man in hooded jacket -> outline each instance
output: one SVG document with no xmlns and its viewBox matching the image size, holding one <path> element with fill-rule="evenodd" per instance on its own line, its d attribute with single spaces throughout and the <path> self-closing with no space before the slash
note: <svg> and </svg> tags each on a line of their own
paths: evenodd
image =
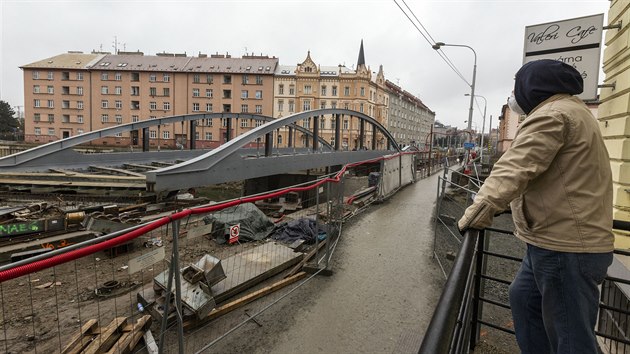
<svg viewBox="0 0 630 354">
<path fill-rule="evenodd" d="M 516 74 L 513 96 L 507 101 L 511 110 L 527 116 L 520 125 L 512 145 L 494 166 L 490 175 L 458 223 L 459 230 L 482 229 L 491 226 L 494 215 L 511 207 L 515 229 L 515 235 L 526 243 L 527 251 L 517 275 L 510 286 L 509 295 L 517 341 L 522 353 L 598 353 L 594 330 L 598 309 L 599 288 L 611 263 L 614 240 L 612 232 L 612 180 L 608 154 L 596 120 L 583 102 L 573 95 L 583 92 L 583 77 L 572 67 L 556 60 L 537 60 L 524 65 Z"/>
</svg>

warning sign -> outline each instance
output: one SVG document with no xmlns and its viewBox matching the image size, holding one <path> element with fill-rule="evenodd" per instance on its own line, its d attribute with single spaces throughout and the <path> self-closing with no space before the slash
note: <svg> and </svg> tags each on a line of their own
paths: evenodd
<svg viewBox="0 0 630 354">
<path fill-rule="evenodd" d="M 237 225 L 230 226 L 229 231 L 229 237 L 228 242 L 229 244 L 233 244 L 238 242 L 238 240 L 240 232 L 240 224 L 235 224 Z"/>
</svg>

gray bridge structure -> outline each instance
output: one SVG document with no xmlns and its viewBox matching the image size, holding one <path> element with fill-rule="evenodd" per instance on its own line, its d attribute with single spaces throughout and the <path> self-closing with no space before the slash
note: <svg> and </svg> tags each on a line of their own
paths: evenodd
<svg viewBox="0 0 630 354">
<path fill-rule="evenodd" d="M 297 113 L 281 118 L 274 118 L 261 115 L 241 113 L 219 113 L 191 114 L 157 118 L 120 125 L 63 139 L 8 156 L 0 158 L 0 173 L 21 172 L 43 172 L 52 169 L 86 169 L 93 165 L 113 167 L 129 164 L 142 164 L 160 161 L 174 163 L 169 166 L 145 171 L 148 192 L 162 192 L 280 174 L 304 170 L 328 167 L 368 160 L 399 152 L 400 148 L 391 134 L 377 120 L 360 112 L 342 109 L 320 109 Z M 190 122 L 190 136 L 187 150 L 149 151 L 149 127 L 178 123 Z M 88 154 L 75 151 L 72 147 L 121 133 L 143 130 L 142 151 Z M 196 150 L 195 130 L 198 120 L 226 119 L 228 141 L 213 150 Z M 347 118 L 359 120 L 358 149 L 350 151 L 342 149 L 342 122 Z M 245 119 L 262 120 L 266 123 L 230 140 L 232 120 Z M 320 136 L 319 118 L 330 114 L 335 120 L 334 147 Z M 279 148 L 274 142 L 274 133 L 288 127 L 288 148 Z M 294 135 L 297 130 L 308 136 L 304 147 L 295 147 Z M 365 146 L 366 134 L 366 124 L 371 124 L 371 147 Z M 377 149 L 377 137 L 379 132 L 387 141 L 383 149 Z M 312 130 L 297 125 L 305 119 L 312 120 Z M 262 145 L 263 149 L 246 148 L 253 142 Z"/>
</svg>

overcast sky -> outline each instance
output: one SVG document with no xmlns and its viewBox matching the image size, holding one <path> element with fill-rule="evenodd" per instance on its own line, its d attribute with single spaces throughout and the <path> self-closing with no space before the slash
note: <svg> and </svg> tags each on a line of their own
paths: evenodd
<svg viewBox="0 0 630 354">
<path fill-rule="evenodd" d="M 414 27 L 393 0 L 310 0 L 233 0 L 229 1 L 207 0 L 188 1 L 146 0 L 45 1 L 0 0 L 1 21 L 0 98 L 15 107 L 24 105 L 22 72 L 20 66 L 73 50 L 89 53 L 93 50 L 113 51 L 114 37 L 119 41 L 119 50 L 142 51 L 148 56 L 162 51 L 192 55 L 229 52 L 232 56 L 241 56 L 247 52 L 279 57 L 280 64 L 293 65 L 303 61 L 309 49 L 314 62 L 321 65 L 345 64 L 348 68 L 356 64 L 360 40 L 364 41 L 366 63 L 375 72 L 382 63 L 386 78 L 420 98 L 436 115 L 436 120 L 465 129 L 468 112 L 470 87 L 450 69 Z M 487 117 L 493 116 L 493 127 L 497 127 L 497 118 L 512 89 L 514 74 L 522 63 L 525 26 L 603 13 L 606 24 L 609 0 L 518 1 L 508 0 L 405 0 L 435 41 L 472 46 L 478 55 L 476 93 L 488 98 Z M 468 48 L 444 47 L 444 51 L 468 81 L 472 78 L 473 54 Z M 481 110 L 475 109 L 473 128 L 482 126 L 483 100 L 479 100 Z"/>
</svg>

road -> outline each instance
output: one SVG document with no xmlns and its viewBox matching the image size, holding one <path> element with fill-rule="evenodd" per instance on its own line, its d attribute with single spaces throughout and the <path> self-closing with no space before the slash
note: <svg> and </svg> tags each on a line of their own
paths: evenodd
<svg viewBox="0 0 630 354">
<path fill-rule="evenodd" d="M 315 277 L 256 318 L 258 325 L 249 323 L 204 352 L 213 353 L 406 353 L 417 352 L 445 280 L 441 271 L 432 257 L 433 229 L 431 218 L 435 204 L 438 174 L 406 187 L 383 204 L 373 206 L 346 224 L 332 262 L 333 275 Z"/>
</svg>

